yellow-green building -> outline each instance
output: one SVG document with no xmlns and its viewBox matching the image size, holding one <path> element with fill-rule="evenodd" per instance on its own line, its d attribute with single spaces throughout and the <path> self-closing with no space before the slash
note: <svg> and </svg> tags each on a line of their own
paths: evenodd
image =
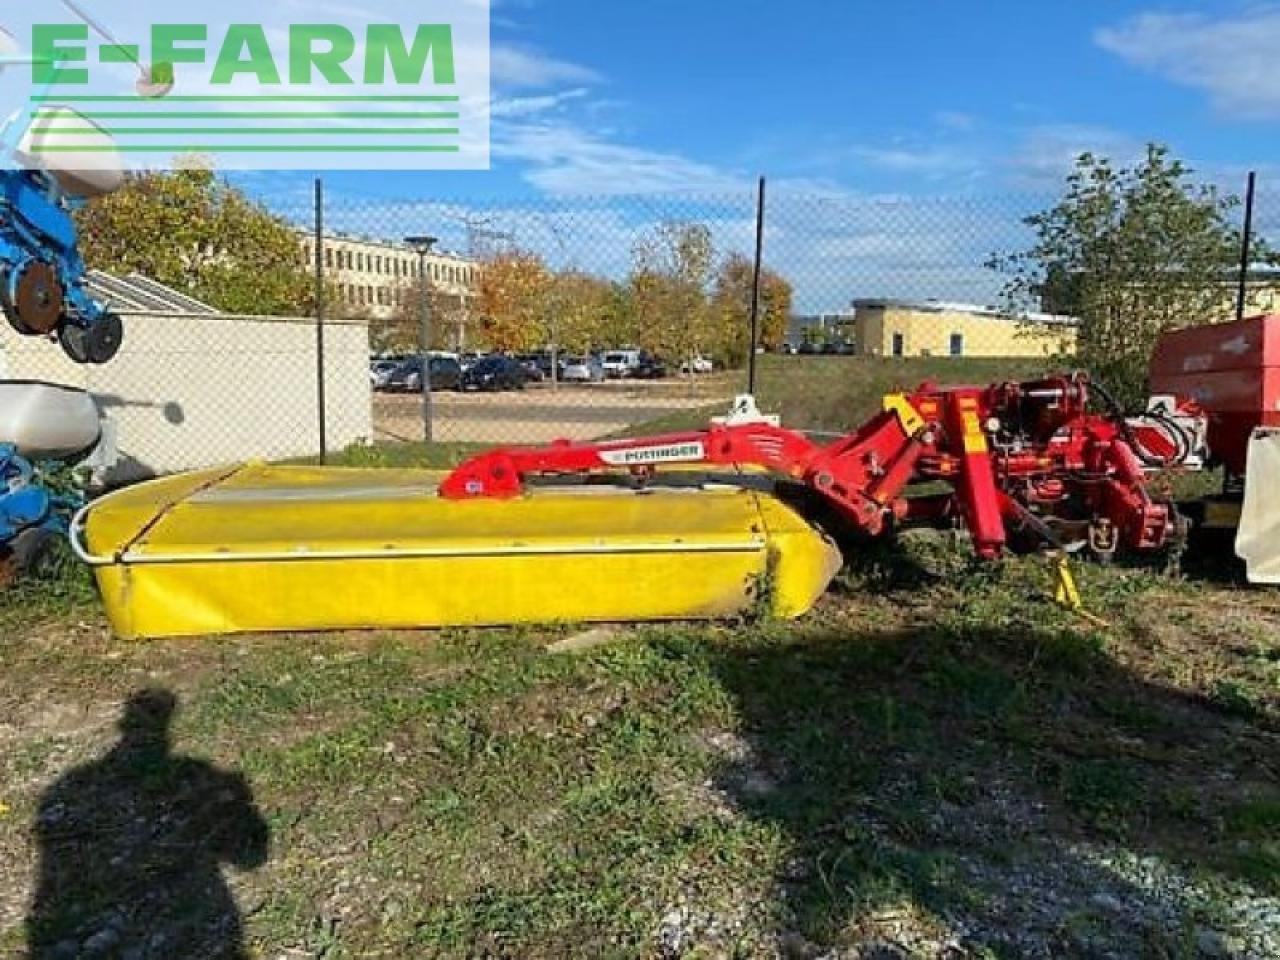
<svg viewBox="0 0 1280 960">
<path fill-rule="evenodd" d="M 854 301 L 853 338 L 859 353 L 872 356 L 903 357 L 997 357 L 1020 358 L 1070 355 L 1075 353 L 1078 322 L 1075 318 L 1046 314 L 1029 314 L 1014 318 L 993 309 L 973 305 L 932 301 L 871 299 Z"/>
<path fill-rule="evenodd" d="M 1246 284 L 1245 309 L 1245 316 L 1280 313 L 1280 270 L 1264 267 L 1250 270 Z M 1215 317 L 1215 321 L 1233 320 L 1236 315 L 1238 290 L 1233 284 L 1229 291 L 1229 295 L 1224 297 L 1224 303 L 1220 317 Z"/>
</svg>

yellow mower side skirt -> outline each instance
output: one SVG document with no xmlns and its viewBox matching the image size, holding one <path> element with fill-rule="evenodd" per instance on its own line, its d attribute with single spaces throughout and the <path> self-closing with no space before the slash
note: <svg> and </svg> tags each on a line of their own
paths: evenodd
<svg viewBox="0 0 1280 960">
<path fill-rule="evenodd" d="M 85 552 L 92 556 L 113 628 L 126 639 L 252 632 L 721 618 L 761 605 L 780 616 L 797 616 L 809 609 L 839 568 L 838 550 L 790 509 L 765 493 L 727 487 L 639 492 L 612 487 L 538 489 L 516 500 L 445 501 L 435 496 L 434 480 L 418 472 L 253 466 L 157 481 L 102 501 L 89 512 L 84 532 Z"/>
</svg>

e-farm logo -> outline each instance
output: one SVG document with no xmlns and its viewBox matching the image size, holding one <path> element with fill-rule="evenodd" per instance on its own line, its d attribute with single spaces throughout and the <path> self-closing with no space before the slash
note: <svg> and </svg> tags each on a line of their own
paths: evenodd
<svg viewBox="0 0 1280 960">
<path fill-rule="evenodd" d="M 233 168 L 486 168 L 488 164 L 488 5 L 486 0 L 444 1 L 399 4 L 413 19 L 393 22 L 149 23 L 125 31 L 104 27 L 86 15 L 80 22 L 37 22 L 30 25 L 30 125 L 25 146 L 31 155 L 119 155 L 132 165 L 159 166 L 193 153 Z"/>
</svg>

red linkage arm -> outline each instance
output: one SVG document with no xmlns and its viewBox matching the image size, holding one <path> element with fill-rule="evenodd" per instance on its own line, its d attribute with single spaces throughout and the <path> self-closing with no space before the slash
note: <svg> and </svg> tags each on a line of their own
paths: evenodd
<svg viewBox="0 0 1280 960">
<path fill-rule="evenodd" d="M 902 513 L 905 508 L 897 499 L 913 474 L 920 446 L 908 436 L 896 415 L 884 412 L 857 433 L 824 448 L 800 433 L 763 423 L 712 426 L 709 430 L 593 444 L 560 442 L 547 447 L 499 449 L 462 464 L 441 485 L 440 494 L 447 499 L 510 498 L 522 494 L 526 478 L 542 474 L 586 474 L 622 469 L 644 474 L 662 466 L 690 464 L 725 466 L 757 466 L 815 488 L 859 527 L 871 533 L 879 533 L 889 512 Z"/>
</svg>

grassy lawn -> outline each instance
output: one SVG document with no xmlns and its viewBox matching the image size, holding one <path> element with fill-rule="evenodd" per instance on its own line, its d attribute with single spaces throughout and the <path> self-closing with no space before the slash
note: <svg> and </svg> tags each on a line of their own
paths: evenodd
<svg viewBox="0 0 1280 960">
<path fill-rule="evenodd" d="M 783 426 L 809 431 L 842 433 L 852 431 L 880 410 L 884 395 L 913 390 L 928 381 L 943 384 L 979 384 L 1039 376 L 1056 368 L 1050 361 L 925 358 L 893 358 L 767 355 L 760 358 L 756 396 L 762 411 L 781 415 Z M 711 416 L 724 415 L 723 405 L 709 405 L 672 414 L 621 432 L 621 437 L 705 427 Z M 745 390 L 746 374 L 738 372 L 726 375 L 726 392 Z"/>
<path fill-rule="evenodd" d="M 22 957 L 39 850 L 75 854 L 74 904 L 41 915 L 36 933 L 75 955 L 109 955 L 138 923 L 155 932 L 144 956 L 208 956 L 229 928 L 224 907 L 191 879 L 214 869 L 186 851 L 212 849 L 225 869 L 250 957 L 1280 957 L 1280 593 L 1243 587 L 1227 551 L 1196 554 L 1180 579 L 1126 566 L 1080 570 L 1083 593 L 1104 627 L 1051 605 L 1049 570 L 1036 558 L 979 568 L 947 536 L 916 534 L 859 552 L 815 613 L 797 624 L 766 621 L 628 628 L 576 654 L 548 650 L 576 629 L 262 637 L 126 645 L 112 640 L 88 580 L 75 569 L 47 589 L 23 588 L 0 597 L 0 955 Z M 765 394 L 825 428 L 847 407 L 854 423 L 885 390 L 931 376 L 920 365 L 804 358 L 765 365 Z M 201 761 L 165 762 L 143 744 L 119 748 L 121 704 L 140 690 L 165 691 L 178 701 L 171 751 Z M 820 364 L 847 387 L 826 411 L 783 392 L 788 363 Z M 270 828 L 270 846 L 251 856 L 224 810 L 241 788 Z M 354 462 L 417 464 L 422 451 L 351 454 Z"/>
<path fill-rule="evenodd" d="M 929 381 L 943 385 L 976 384 L 1033 378 L 1061 368 L 1049 360 L 1037 360 L 807 356 L 768 356 L 760 357 L 757 394 L 762 410 L 782 415 L 784 425 L 809 430 L 847 432 L 859 426 L 880 409 L 882 399 L 887 393 L 910 391 Z"/>
<path fill-rule="evenodd" d="M 978 571 L 944 539 L 921 536 L 865 554 L 806 622 L 637 627 L 586 653 L 553 655 L 544 648 L 571 630 L 279 637 L 126 645 L 111 640 L 88 587 L 73 580 L 56 594 L 11 594 L 1 609 L 0 871 L 0 955 L 21 955 L 40 794 L 72 767 L 100 758 L 112 746 L 121 701 L 140 688 L 164 688 L 180 700 L 174 749 L 243 775 L 273 834 L 261 868 L 231 876 L 248 943 L 257 956 L 770 956 L 898 944 L 903 955 L 942 956 L 950 942 L 975 955 L 1195 956 L 1206 944 L 1238 957 L 1272 957 L 1280 946 L 1280 601 L 1273 594 L 1205 580 L 1171 581 L 1137 569 L 1088 569 L 1082 579 L 1092 610 L 1112 624 L 1105 630 L 1047 604 L 1048 572 L 1034 560 Z M 84 902 L 105 904 L 118 891 L 120 863 L 85 857 Z M 74 941 L 110 921 L 89 912 L 62 932 Z M 160 857 L 145 833 L 112 859 Z M 109 787 L 84 800 L 93 809 L 120 805 Z M 139 756 L 138 781 L 153 774 Z"/>
</svg>

